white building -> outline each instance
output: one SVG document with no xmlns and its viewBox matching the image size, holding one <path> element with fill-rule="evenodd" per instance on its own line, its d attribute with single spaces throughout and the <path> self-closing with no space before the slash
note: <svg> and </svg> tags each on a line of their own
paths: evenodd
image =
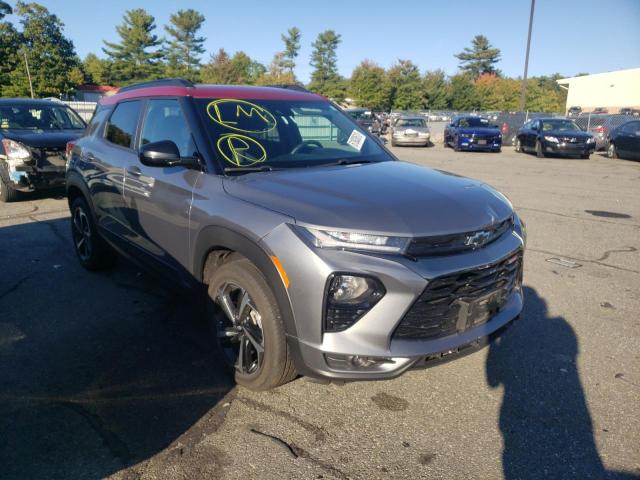
<svg viewBox="0 0 640 480">
<path fill-rule="evenodd" d="M 607 109 L 609 113 L 617 113 L 621 107 L 640 108 L 640 68 L 629 69 L 568 78 L 556 80 L 560 86 L 568 90 L 566 109 L 572 106 L 580 106 L 584 112 L 589 112 L 599 107 Z"/>
</svg>

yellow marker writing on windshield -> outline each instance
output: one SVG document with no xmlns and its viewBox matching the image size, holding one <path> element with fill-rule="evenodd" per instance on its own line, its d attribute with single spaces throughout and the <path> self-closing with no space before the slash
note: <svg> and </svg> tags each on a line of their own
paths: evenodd
<svg viewBox="0 0 640 480">
<path fill-rule="evenodd" d="M 220 99 L 212 101 L 208 104 L 206 110 L 208 115 L 213 121 L 226 128 L 240 132 L 247 133 L 262 133 L 267 132 L 275 128 L 277 123 L 275 118 L 268 110 L 261 106 L 244 100 L 232 99 Z"/>
<path fill-rule="evenodd" d="M 267 157 L 266 151 L 262 145 L 254 139 L 245 135 L 237 134 L 227 134 L 221 136 L 216 143 L 217 149 L 225 160 L 234 165 L 240 167 L 250 166 L 257 163 L 264 162 Z"/>
</svg>

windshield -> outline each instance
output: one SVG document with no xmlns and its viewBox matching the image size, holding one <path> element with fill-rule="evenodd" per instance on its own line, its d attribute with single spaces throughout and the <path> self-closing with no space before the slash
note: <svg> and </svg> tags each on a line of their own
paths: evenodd
<svg viewBox="0 0 640 480">
<path fill-rule="evenodd" d="M 81 118 L 74 112 L 66 106 L 60 105 L 43 105 L 16 104 L 12 105 L 0 105 L 0 129 L 37 130 L 41 130 L 45 131 L 67 129 L 84 129 L 85 125 Z"/>
<path fill-rule="evenodd" d="M 497 128 L 497 126 L 490 124 L 489 120 L 485 118 L 477 117 L 469 117 L 465 118 L 461 118 L 459 121 L 459 126 L 464 128 L 465 127 L 478 127 L 493 128 Z"/>
<path fill-rule="evenodd" d="M 375 162 L 393 160 L 391 156 L 373 139 L 348 117 L 327 101 L 202 99 L 196 101 L 207 132 L 213 142 L 217 155 L 224 167 L 232 168 L 261 167 L 282 168 L 305 167 L 340 162 Z"/>
<path fill-rule="evenodd" d="M 542 122 L 542 131 L 578 131 L 581 129 L 572 121 L 559 119 L 561 120 L 546 120 Z"/>
<path fill-rule="evenodd" d="M 414 118 L 406 119 L 401 118 L 397 120 L 396 126 L 401 127 L 424 127 L 426 126 L 425 121 L 426 120 L 418 118 Z"/>
</svg>

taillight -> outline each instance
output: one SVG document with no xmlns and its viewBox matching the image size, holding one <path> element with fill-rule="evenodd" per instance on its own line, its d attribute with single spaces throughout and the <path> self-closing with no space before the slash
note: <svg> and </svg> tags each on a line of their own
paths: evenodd
<svg viewBox="0 0 640 480">
<path fill-rule="evenodd" d="M 69 159 L 72 151 L 75 145 L 75 142 L 67 142 L 66 147 L 66 158 Z"/>
<path fill-rule="evenodd" d="M 601 125 L 601 126 L 594 127 L 592 130 L 597 133 L 602 134 L 607 134 L 608 132 L 608 128 L 604 126 Z"/>
<path fill-rule="evenodd" d="M 509 129 L 509 127 L 507 123 L 505 121 L 502 125 L 501 129 L 501 133 L 504 135 L 504 134 L 508 133 Z"/>
</svg>

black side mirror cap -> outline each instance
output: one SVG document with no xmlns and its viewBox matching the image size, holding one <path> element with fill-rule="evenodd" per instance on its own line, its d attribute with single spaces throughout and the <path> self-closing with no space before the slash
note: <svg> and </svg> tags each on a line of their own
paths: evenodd
<svg viewBox="0 0 640 480">
<path fill-rule="evenodd" d="M 189 168 L 199 167 L 200 164 L 197 158 L 182 158 L 176 144 L 172 141 L 165 140 L 146 144 L 141 147 L 139 151 L 139 158 L 142 164 L 152 167 L 162 167 L 183 166 Z"/>
</svg>

